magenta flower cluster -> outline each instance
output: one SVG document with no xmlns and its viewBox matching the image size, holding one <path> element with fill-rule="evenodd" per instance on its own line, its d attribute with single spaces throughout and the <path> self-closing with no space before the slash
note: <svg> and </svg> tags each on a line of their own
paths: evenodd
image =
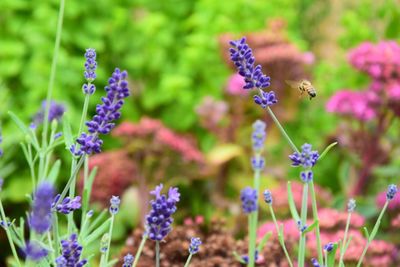
<svg viewBox="0 0 400 267">
<path fill-rule="evenodd" d="M 349 116 L 361 121 L 368 121 L 374 119 L 382 105 L 387 105 L 394 110 L 398 109 L 398 105 L 400 100 L 400 46 L 397 42 L 391 41 L 382 41 L 376 44 L 368 42 L 363 43 L 349 52 L 349 61 L 352 66 L 358 70 L 367 74 L 371 79 L 371 85 L 365 90 L 359 91 L 343 90 L 339 91 L 331 97 L 326 106 L 327 111 L 344 115 Z"/>
</svg>

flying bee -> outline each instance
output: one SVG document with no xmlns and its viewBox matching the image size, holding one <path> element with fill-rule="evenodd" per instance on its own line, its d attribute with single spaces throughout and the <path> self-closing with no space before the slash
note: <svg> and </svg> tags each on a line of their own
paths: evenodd
<svg viewBox="0 0 400 267">
<path fill-rule="evenodd" d="M 291 81 L 286 81 L 291 87 L 299 89 L 301 93 L 302 96 L 304 94 L 302 93 L 307 93 L 309 95 L 310 99 L 310 100 L 315 97 L 316 97 L 316 90 L 312 84 L 311 83 L 311 82 L 305 79 L 304 79 L 299 82 Z"/>
</svg>

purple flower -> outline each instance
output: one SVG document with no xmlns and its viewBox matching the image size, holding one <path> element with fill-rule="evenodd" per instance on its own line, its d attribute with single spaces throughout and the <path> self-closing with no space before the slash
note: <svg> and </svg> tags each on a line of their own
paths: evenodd
<svg viewBox="0 0 400 267">
<path fill-rule="evenodd" d="M 260 153 L 264 146 L 264 144 L 266 137 L 266 123 L 260 120 L 255 121 L 252 126 L 253 127 L 252 138 L 252 146 L 255 153 Z"/>
<path fill-rule="evenodd" d="M 334 247 L 334 244 L 331 242 L 327 243 L 323 248 L 327 253 L 328 251 L 328 253 L 332 251 Z"/>
<path fill-rule="evenodd" d="M 5 221 L 1 220 L 0 222 L 0 226 L 4 228 L 5 229 L 11 226 L 11 222 L 6 219 Z"/>
<path fill-rule="evenodd" d="M 319 264 L 317 259 L 313 258 L 311 260 L 313 266 L 316 267 L 321 267 L 320 264 Z"/>
<path fill-rule="evenodd" d="M 350 199 L 349 200 L 347 204 L 347 209 L 349 213 L 354 212 L 354 211 L 356 207 L 356 201 L 352 198 Z"/>
<path fill-rule="evenodd" d="M 113 215 L 117 214 L 119 210 L 120 200 L 119 196 L 112 196 L 112 198 L 110 200 L 110 205 L 109 210 L 112 215 Z"/>
<path fill-rule="evenodd" d="M 398 190 L 396 185 L 392 184 L 388 186 L 388 191 L 387 189 L 386 197 L 387 201 L 391 201 L 395 196 Z"/>
<path fill-rule="evenodd" d="M 1 192 L 3 187 L 4 181 L 4 179 L 0 177 L 0 192 Z"/>
<path fill-rule="evenodd" d="M 229 50 L 231 59 L 237 68 L 238 74 L 244 77 L 245 81 L 244 89 L 253 89 L 254 87 L 262 89 L 270 86 L 270 77 L 263 75 L 260 64 L 254 67 L 255 59 L 251 49 L 246 42 L 246 38 L 244 37 L 239 40 L 230 42 L 231 47 Z"/>
<path fill-rule="evenodd" d="M 259 105 L 263 108 L 265 108 L 274 104 L 278 102 L 273 91 L 268 92 L 264 92 L 263 89 L 270 86 L 270 77 L 262 73 L 261 64 L 254 67 L 255 59 L 251 49 L 247 43 L 245 37 L 244 37 L 239 40 L 230 42 L 231 47 L 229 50 L 231 59 L 236 67 L 239 75 L 245 78 L 244 79 L 245 84 L 242 89 L 250 89 L 257 88 L 259 91 L 259 95 L 254 96 L 255 103 Z"/>
<path fill-rule="evenodd" d="M 96 54 L 95 49 L 91 48 L 87 49 L 86 50 L 85 56 L 86 60 L 84 66 L 85 66 L 85 70 L 84 74 L 85 78 L 88 82 L 89 83 L 93 82 L 96 77 L 96 73 L 95 73 L 97 66 L 96 58 Z M 92 93 L 89 94 L 93 94 L 94 90 Z M 86 91 L 85 94 L 87 94 Z"/>
<path fill-rule="evenodd" d="M 102 104 L 98 104 L 96 108 L 96 114 L 91 121 L 85 122 L 89 133 L 81 133 L 81 136 L 76 140 L 79 145 L 73 144 L 70 149 L 74 155 L 79 156 L 86 154 L 98 153 L 101 152 L 102 140 L 98 138 L 100 134 L 108 134 L 116 125 L 112 122 L 116 120 L 121 116 L 120 110 L 124 102 L 124 98 L 129 96 L 128 82 L 126 81 L 127 75 L 126 71 L 120 71 L 117 67 L 108 81 L 108 86 L 104 87 L 107 93 L 106 97 L 102 97 Z"/>
<path fill-rule="evenodd" d="M 316 163 L 319 157 L 319 153 L 316 151 L 312 151 L 312 146 L 309 144 L 305 144 L 301 147 L 302 149 L 301 153 L 295 152 L 291 155 L 289 157 L 292 161 L 292 166 L 296 167 L 301 165 L 305 168 L 309 168 L 313 167 Z"/>
<path fill-rule="evenodd" d="M 25 254 L 27 259 L 34 261 L 39 261 L 41 260 L 48 255 L 48 251 L 44 248 L 37 242 L 36 241 L 32 241 L 27 243 L 25 248 L 24 251 Z"/>
<path fill-rule="evenodd" d="M 244 213 L 248 214 L 257 210 L 257 191 L 254 189 L 250 187 L 245 187 L 241 192 L 242 210 L 243 208 Z"/>
<path fill-rule="evenodd" d="M 155 196 L 155 199 L 150 202 L 152 208 L 150 212 L 146 217 L 146 230 L 149 238 L 155 241 L 160 241 L 164 239 L 167 234 L 171 231 L 172 227 L 173 218 L 171 216 L 177 211 L 176 204 L 180 199 L 180 195 L 177 188 L 170 188 L 168 192 L 168 198 L 165 194 L 161 194 L 161 191 L 164 185 L 160 184 L 160 185 L 156 187 L 154 191 L 151 191 L 151 194 Z"/>
<path fill-rule="evenodd" d="M 273 200 L 272 195 L 270 190 L 265 190 L 263 194 L 264 196 L 264 200 L 267 204 L 271 205 Z"/>
<path fill-rule="evenodd" d="M 302 224 L 302 223 L 301 221 L 297 221 L 297 226 L 298 230 L 302 233 L 308 228 L 307 224 Z"/>
<path fill-rule="evenodd" d="M 132 265 L 134 261 L 134 257 L 129 253 L 125 256 L 124 257 L 124 262 L 122 266 L 123 267 L 132 267 Z"/>
<path fill-rule="evenodd" d="M 55 101 L 51 101 L 50 103 L 48 119 L 49 122 L 56 120 L 60 121 L 65 111 L 65 109 L 64 105 L 56 103 Z M 41 109 L 34 115 L 32 123 L 34 125 L 38 125 L 42 123 L 44 119 L 46 106 L 47 101 L 43 101 L 42 104 Z"/>
<path fill-rule="evenodd" d="M 54 141 L 55 140 L 61 137 L 62 136 L 62 132 L 57 132 L 59 133 L 55 133 L 53 139 L 54 137 Z"/>
<path fill-rule="evenodd" d="M 304 171 L 300 173 L 300 177 L 303 182 L 306 183 L 307 183 L 313 180 L 313 172 L 310 170 L 306 171 Z"/>
<path fill-rule="evenodd" d="M 68 214 L 75 210 L 79 209 L 81 206 L 81 198 L 80 196 L 76 196 L 76 197 L 72 199 L 69 197 L 64 198 L 64 199 L 60 204 L 54 205 L 59 202 L 60 194 L 58 194 L 55 198 L 53 202 L 52 207 L 56 209 L 56 211 L 64 214 Z"/>
<path fill-rule="evenodd" d="M 189 248 L 189 253 L 191 254 L 195 254 L 199 251 L 199 247 L 202 243 L 200 239 L 201 238 L 192 237 L 191 240 Z"/>
<path fill-rule="evenodd" d="M 260 170 L 258 171 L 260 171 L 264 169 L 265 165 L 265 159 L 261 157 L 253 157 L 251 160 L 252 167 L 254 171 Z"/>
<path fill-rule="evenodd" d="M 85 259 L 80 260 L 80 258 L 82 251 L 82 246 L 78 243 L 76 234 L 72 234 L 69 239 L 70 240 L 61 240 L 61 251 L 62 249 L 61 255 L 56 260 L 57 267 L 80 267 L 84 266 L 87 262 L 87 260 Z"/>
<path fill-rule="evenodd" d="M 38 186 L 33 199 L 32 210 L 29 217 L 29 224 L 32 230 L 40 234 L 42 234 L 46 232 L 50 229 L 52 221 L 52 212 L 51 210 L 53 201 L 54 193 L 54 189 L 53 185 L 47 182 L 42 182 Z"/>
<path fill-rule="evenodd" d="M 277 103 L 277 99 L 274 92 L 273 91 L 267 92 L 262 91 L 261 90 L 260 95 L 256 95 L 252 98 L 254 98 L 254 102 L 259 105 L 264 109 L 268 106 L 272 106 L 273 104 Z"/>
</svg>

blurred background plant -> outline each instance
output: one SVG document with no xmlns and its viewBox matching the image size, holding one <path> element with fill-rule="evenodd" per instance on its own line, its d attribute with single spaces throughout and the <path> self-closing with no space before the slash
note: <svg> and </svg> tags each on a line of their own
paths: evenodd
<svg viewBox="0 0 400 267">
<path fill-rule="evenodd" d="M 140 222 L 140 188 L 160 182 L 180 186 L 184 208 L 178 210 L 177 223 L 189 216 L 202 215 L 208 224 L 213 216 L 224 217 L 229 227 L 244 219 L 239 215 L 238 191 L 246 184 L 252 173 L 248 159 L 251 154 L 250 125 L 257 119 L 263 119 L 270 125 L 267 116 L 252 103 L 251 96 L 240 89 L 241 81 L 227 62 L 227 39 L 246 35 L 266 73 L 271 76 L 273 89 L 277 92 L 280 103 L 276 111 L 297 144 L 311 141 L 319 149 L 337 139 L 341 148 L 330 151 L 330 160 L 321 162 L 315 171 L 316 181 L 331 197 L 331 208 L 342 208 L 348 195 L 363 192 L 358 201 L 361 214 L 368 219 L 376 215 L 375 195 L 390 182 L 398 184 L 399 162 L 398 120 L 380 117 L 381 112 L 398 113 L 398 107 L 393 106 L 391 95 L 378 94 L 379 113 L 368 122 L 344 117 L 340 114 L 330 114 L 325 111 L 328 100 L 344 88 L 369 88 L 361 91 L 351 91 L 352 96 L 364 93 L 380 82 L 375 91 L 389 92 L 389 80 L 382 81 L 356 63 L 356 59 L 347 60 L 349 51 L 360 45 L 374 49 L 375 58 L 389 57 L 394 67 L 398 62 L 384 51 L 393 48 L 394 54 L 399 43 L 391 45 L 381 40 L 400 41 L 400 10 L 398 1 L 276 0 L 231 0 L 229 5 L 222 1 L 201 0 L 197 1 L 172 0 L 158 1 L 135 0 L 67 1 L 54 94 L 54 98 L 64 104 L 70 121 L 79 121 L 81 106 L 81 81 L 82 51 L 93 46 L 98 53 L 98 88 L 107 83 L 104 79 L 116 64 L 129 71 L 133 94 L 124 107 L 123 118 L 126 122 L 105 141 L 104 153 L 92 158 L 90 166 L 100 166 L 93 193 L 93 200 L 103 204 L 105 192 L 119 194 L 125 190 L 114 241 L 120 244 L 125 240 L 125 235 Z M 46 92 L 55 33 L 58 5 L 57 0 L 29 1 L 1 0 L 0 5 L 0 114 L 5 154 L 0 163 L 0 175 L 7 180 L 2 196 L 10 216 L 15 217 L 27 208 L 25 196 L 31 189 L 28 171 L 18 144 L 24 137 L 14 133 L 16 128 L 6 114 L 7 110 L 18 110 L 18 115 L 28 124 L 39 109 Z M 266 169 L 262 175 L 262 186 L 279 189 L 284 180 L 297 178 L 284 155 L 291 154 L 276 129 L 270 126 L 266 146 Z M 317 89 L 318 96 L 311 101 L 299 97 L 299 92 L 286 85 L 285 80 L 295 80 L 308 77 Z M 387 231 L 382 237 L 390 236 L 399 226 L 395 211 L 383 226 Z M 399 76 L 390 78 L 390 85 L 396 93 Z M 139 132 L 152 123 L 157 126 L 144 135 Z M 123 133 L 123 126 L 139 129 L 136 133 Z M 361 152 L 352 140 L 362 141 Z M 234 229 L 240 238 L 244 229 L 239 227 Z M 355 185 L 369 176 L 363 187 Z M 379 142 L 370 141 L 374 135 L 379 135 Z M 88 108 L 91 115 L 95 108 L 94 104 Z M 68 177 L 65 167 L 61 177 Z M 69 157 L 59 150 L 62 159 Z M 93 98 L 99 98 L 100 93 L 96 92 Z M 262 221 L 267 215 L 260 213 Z M 381 122 L 386 129 L 378 128 Z M 8 252 L 2 249 L 2 257 Z"/>
</svg>

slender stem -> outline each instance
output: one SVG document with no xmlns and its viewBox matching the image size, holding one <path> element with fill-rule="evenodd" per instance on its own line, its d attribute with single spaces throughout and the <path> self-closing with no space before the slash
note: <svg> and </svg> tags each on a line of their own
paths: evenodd
<svg viewBox="0 0 400 267">
<path fill-rule="evenodd" d="M 321 262 L 323 261 L 323 255 L 321 241 L 320 235 L 319 218 L 318 213 L 316 195 L 315 193 L 314 184 L 312 180 L 310 182 L 310 189 L 312 204 L 312 208 L 313 218 L 316 223 L 315 232 L 317 245 L 318 261 Z"/>
<path fill-rule="evenodd" d="M 85 98 L 82 113 L 81 119 L 80 121 L 78 134 L 80 134 L 83 130 L 84 125 L 87 115 L 88 108 L 90 96 L 91 95 L 87 94 L 86 93 Z M 87 85 L 90 86 L 90 83 Z"/>
<path fill-rule="evenodd" d="M 28 149 L 28 154 L 29 158 L 28 163 L 30 170 L 31 177 L 32 183 L 32 191 L 34 191 L 36 187 L 36 178 L 35 174 L 34 165 L 32 158 L 32 148 L 30 143 L 27 145 Z"/>
<path fill-rule="evenodd" d="M 277 233 L 278 237 L 278 239 L 286 257 L 288 261 L 290 267 L 293 267 L 293 264 L 291 260 L 288 252 L 285 245 L 284 241 L 284 237 L 281 234 L 281 230 L 280 232 L 279 227 L 276 219 L 272 205 L 270 203 L 269 208 Z"/>
<path fill-rule="evenodd" d="M 357 264 L 357 267 L 360 267 L 362 263 L 366 253 L 370 244 L 374 238 L 379 228 L 381 221 L 382 218 L 385 211 L 386 210 L 389 203 L 389 201 L 387 200 L 380 214 L 368 239 L 365 247 L 359 260 Z"/>
<path fill-rule="evenodd" d="M 86 155 L 84 155 L 85 159 L 84 164 L 84 190 L 83 188 L 84 192 L 87 185 L 88 181 L 89 171 L 88 156 Z M 85 218 L 86 218 L 87 211 L 88 208 L 86 203 L 82 203 L 82 214 L 81 225 L 83 225 L 84 219 Z M 90 200 L 90 195 L 89 193 L 88 199 Z"/>
<path fill-rule="evenodd" d="M 141 253 L 145 244 L 145 243 L 147 239 L 147 235 L 145 234 L 144 234 L 141 241 L 139 248 L 135 256 L 133 266 L 131 267 L 136 267 L 137 264 L 141 255 Z"/>
<path fill-rule="evenodd" d="M 76 174 L 74 174 L 74 172 L 76 168 L 77 159 L 75 158 L 72 159 L 71 168 L 71 177 L 70 179 L 71 181 L 68 187 L 65 188 L 68 188 L 69 186 L 69 196 L 71 199 L 73 198 L 75 194 L 76 178 Z M 67 227 L 68 231 L 68 235 L 70 235 L 72 233 L 73 229 L 72 229 L 74 224 L 73 217 L 73 213 L 71 213 L 67 215 L 68 226 Z"/>
<path fill-rule="evenodd" d="M 50 231 L 48 231 L 47 234 L 49 246 L 51 250 L 50 257 L 51 257 L 51 261 L 54 262 L 55 262 L 56 256 L 55 256 L 57 252 L 55 250 L 52 243 L 52 240 Z"/>
<path fill-rule="evenodd" d="M 82 165 L 84 161 L 84 157 L 81 157 L 79 161 L 67 183 L 61 194 L 59 199 L 55 205 L 58 205 L 63 199 L 66 195 L 71 184 L 74 179 L 73 178 L 77 173 Z"/>
<path fill-rule="evenodd" d="M 46 102 L 45 112 L 43 122 L 44 122 L 44 126 L 42 134 L 42 145 L 44 149 L 47 145 L 47 135 L 49 124 L 48 119 L 51 99 L 54 86 L 55 77 L 57 64 L 60 45 L 62 29 L 63 20 L 64 12 L 65 0 L 60 0 L 60 4 L 59 11 L 57 26 L 56 37 L 52 61 L 51 70 L 48 89 L 47 91 Z"/>
<path fill-rule="evenodd" d="M 308 183 L 304 183 L 303 190 L 302 202 L 301 217 L 301 221 L 300 228 L 302 228 L 306 223 L 307 217 L 308 187 Z M 301 230 L 300 234 L 299 245 L 298 265 L 300 267 L 304 267 L 305 254 L 305 250 L 306 240 L 305 235 Z"/>
<path fill-rule="evenodd" d="M 346 247 L 348 232 L 351 219 L 352 212 L 348 212 L 348 215 L 345 229 L 344 236 L 342 244 L 342 250 L 341 248 L 340 252 L 339 267 L 344 266 L 343 259 Z"/>
<path fill-rule="evenodd" d="M 189 267 L 190 262 L 193 255 L 193 254 L 190 253 L 184 266 L 185 267 Z"/>
<path fill-rule="evenodd" d="M 12 253 L 19 267 L 23 267 L 22 266 L 20 262 L 11 236 L 9 227 L 7 225 L 8 222 L 6 217 L 2 203 L 1 199 L 0 202 L 0 210 L 1 220 L 5 223 L 5 227 L 4 227 L 7 237 Z"/>
<path fill-rule="evenodd" d="M 256 210 L 249 215 L 250 220 L 249 221 L 249 252 L 248 258 L 249 256 L 249 262 L 248 266 L 253 267 L 255 264 L 256 242 L 256 236 L 258 217 L 258 204 Z M 258 169 L 254 171 L 254 182 L 253 180 L 255 190 L 256 190 L 257 199 L 258 199 L 260 183 L 260 170 Z M 260 154 L 256 154 L 256 159 L 258 162 L 260 158 Z"/>
<path fill-rule="evenodd" d="M 290 146 L 291 146 L 294 151 L 299 153 L 299 151 L 298 149 L 282 126 L 277 118 L 273 112 L 270 108 L 271 107 L 267 107 L 267 110 L 277 126 L 281 132 L 282 134 L 288 142 Z"/>
<path fill-rule="evenodd" d="M 114 220 L 115 216 L 116 215 L 112 214 L 110 226 L 108 236 L 109 236 L 108 240 L 107 249 L 105 255 L 105 262 L 107 266 L 108 261 L 110 248 L 112 235 Z"/>
<path fill-rule="evenodd" d="M 156 241 L 156 267 L 159 267 L 160 265 L 160 250 L 159 241 Z"/>
<path fill-rule="evenodd" d="M 325 264 L 324 266 L 328 266 L 328 255 L 326 254 L 328 254 L 325 250 L 324 254 Z"/>
<path fill-rule="evenodd" d="M 59 252 L 59 238 L 58 221 L 58 217 L 56 212 L 54 212 L 53 215 L 53 224 L 52 228 L 53 234 L 53 236 L 54 252 L 56 256 Z"/>
</svg>

